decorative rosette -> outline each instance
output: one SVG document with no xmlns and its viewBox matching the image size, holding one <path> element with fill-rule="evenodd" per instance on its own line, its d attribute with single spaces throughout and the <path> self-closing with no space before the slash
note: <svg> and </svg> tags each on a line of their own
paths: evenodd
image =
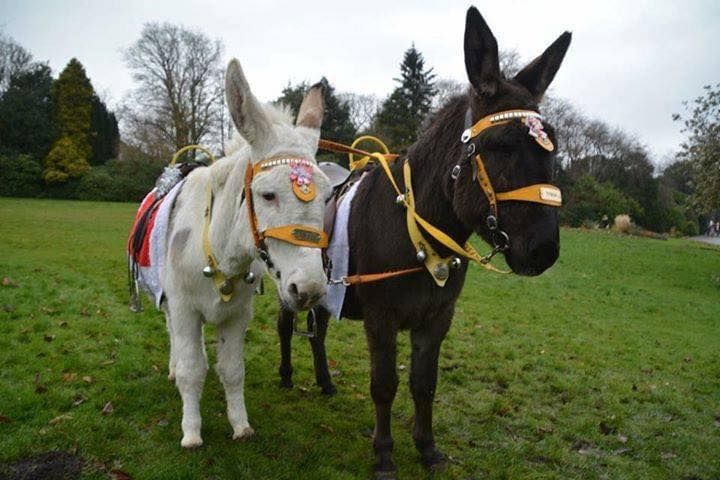
<svg viewBox="0 0 720 480">
<path fill-rule="evenodd" d="M 315 198 L 316 192 L 315 186 L 313 182 L 313 170 L 312 166 L 307 160 L 301 159 L 292 159 L 289 164 L 291 170 L 289 176 L 293 186 L 293 191 L 300 200 L 307 202 Z"/>
<path fill-rule="evenodd" d="M 544 127 L 540 119 L 536 117 L 528 116 L 523 119 L 523 123 L 529 128 L 529 135 L 535 138 L 536 142 L 542 147 L 548 151 L 554 151 L 554 146 L 547 133 L 544 129 Z"/>
</svg>

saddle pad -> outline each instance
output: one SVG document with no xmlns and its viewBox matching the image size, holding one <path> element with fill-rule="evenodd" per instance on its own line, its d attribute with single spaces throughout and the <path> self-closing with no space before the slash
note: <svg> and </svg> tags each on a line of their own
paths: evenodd
<svg viewBox="0 0 720 480">
<path fill-rule="evenodd" d="M 358 187 L 364 178 L 364 174 L 347 192 L 340 201 L 338 207 L 330 243 L 326 252 L 331 264 L 330 279 L 338 280 L 348 275 L 349 261 L 348 223 L 352 201 Z M 333 283 L 328 286 L 324 304 L 325 308 L 337 319 L 341 319 L 341 314 L 347 287 L 341 283 Z"/>
<path fill-rule="evenodd" d="M 136 267 L 138 285 L 153 298 L 156 308 L 160 308 L 163 293 L 160 281 L 162 273 L 167 245 L 167 238 L 170 216 L 176 197 L 180 191 L 185 180 L 179 182 L 157 203 L 154 198 L 155 190 L 151 191 L 144 199 L 138 211 L 128 244 L 128 252 Z M 142 248 L 134 258 L 129 248 L 138 226 L 138 221 L 149 208 L 153 208 L 143 233 Z"/>
</svg>

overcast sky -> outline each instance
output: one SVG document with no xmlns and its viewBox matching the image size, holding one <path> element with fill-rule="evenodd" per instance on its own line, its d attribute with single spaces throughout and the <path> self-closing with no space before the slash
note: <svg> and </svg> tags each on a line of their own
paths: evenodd
<svg viewBox="0 0 720 480">
<path fill-rule="evenodd" d="M 63 1 L 0 0 L 0 28 L 33 53 L 36 60 L 49 61 L 55 76 L 73 56 L 82 62 L 96 89 L 114 104 L 134 85 L 122 58 L 122 50 L 138 38 L 144 22 L 167 21 L 197 28 L 224 43 L 226 58 L 238 57 L 256 95 L 262 100 L 274 100 L 288 82 L 317 81 L 324 74 L 338 90 L 385 96 L 393 89 L 403 52 L 414 42 L 439 77 L 466 81 L 462 50 L 465 11 L 471 3 L 464 1 L 391 0 L 354 2 L 326 1 L 185 1 L 181 0 Z M 681 102 L 702 94 L 702 85 L 720 82 L 720 0 L 640 0 L 564 1 L 487 0 L 474 2 L 494 32 L 501 49 L 514 49 L 528 62 L 565 30 L 573 31 L 573 42 L 552 87 L 552 94 L 568 99 L 586 113 L 632 133 L 648 146 L 657 161 L 670 154 L 682 139 L 679 126 L 670 116 L 681 109 Z"/>
</svg>

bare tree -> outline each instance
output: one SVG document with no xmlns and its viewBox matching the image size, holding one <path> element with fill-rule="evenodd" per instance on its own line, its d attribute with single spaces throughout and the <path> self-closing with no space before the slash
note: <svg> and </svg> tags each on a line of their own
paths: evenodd
<svg viewBox="0 0 720 480">
<path fill-rule="evenodd" d="M 32 64 L 32 54 L 20 45 L 16 43 L 13 39 L 0 32 L 0 93 L 4 92 L 8 87 L 11 77 L 22 71 L 29 70 Z"/>
<path fill-rule="evenodd" d="M 221 61 L 223 46 L 219 40 L 212 40 L 201 32 L 168 23 L 146 23 L 138 41 L 124 51 L 125 61 L 138 85 L 125 100 L 122 119 L 124 137 L 137 146 L 145 146 L 149 150 L 176 150 L 188 144 L 196 144 L 205 142 L 220 143 L 223 105 L 222 72 Z"/>
<path fill-rule="evenodd" d="M 436 111 L 446 104 L 449 99 L 458 95 L 465 93 L 467 90 L 467 84 L 465 84 L 456 80 L 447 78 L 441 78 L 435 82 L 436 95 L 433 97 L 432 104 L 432 111 Z"/>
<path fill-rule="evenodd" d="M 338 94 L 338 97 L 341 102 L 346 102 L 349 108 L 350 120 L 353 124 L 358 132 L 368 131 L 382 103 L 377 96 L 370 94 L 360 94 L 348 92 Z"/>
</svg>

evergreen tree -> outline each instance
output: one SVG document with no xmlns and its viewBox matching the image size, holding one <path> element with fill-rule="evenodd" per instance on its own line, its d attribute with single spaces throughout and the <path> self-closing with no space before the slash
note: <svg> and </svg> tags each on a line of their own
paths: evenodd
<svg viewBox="0 0 720 480">
<path fill-rule="evenodd" d="M 417 135 L 417 131 L 431 108 L 433 96 L 437 93 L 434 84 L 435 74 L 432 73 L 432 68 L 426 70 L 424 58 L 414 45 L 404 53 L 403 61 L 400 67 L 402 77 L 393 79 L 400 84 L 384 102 L 376 120 L 376 129 L 397 149 L 405 148 L 415 141 Z"/>
<path fill-rule="evenodd" d="M 92 155 L 90 141 L 92 106 L 94 91 L 82 65 L 77 59 L 72 58 L 52 86 L 52 95 L 54 107 L 54 119 L 60 138 L 53 146 L 46 159 L 46 170 L 43 176 L 48 183 L 65 182 L 68 178 L 82 176 L 89 168 L 89 161 Z"/>
<path fill-rule="evenodd" d="M 37 64 L 32 69 L 15 74 L 10 80 L 8 88 L 0 100 L 0 148 L 6 152 L 14 154 L 29 154 L 41 160 L 47 154 L 56 136 L 56 131 L 52 117 L 53 111 L 51 93 L 52 80 L 50 68 L 43 64 Z"/>
<path fill-rule="evenodd" d="M 321 138 L 347 144 L 351 144 L 357 133 L 356 127 L 351 120 L 350 107 L 347 101 L 342 101 L 336 94 L 334 88 L 324 76 L 320 83 L 324 85 L 323 92 L 324 114 L 321 129 Z M 274 102 L 287 105 L 296 117 L 305 94 L 311 86 L 306 81 L 294 86 L 290 84 L 283 90 L 281 96 Z M 348 163 L 346 155 L 332 154 L 322 151 L 321 156 L 323 161 L 334 161 L 344 166 Z"/>
<path fill-rule="evenodd" d="M 105 104 L 95 94 L 92 101 L 90 145 L 92 150 L 92 155 L 90 159 L 91 165 L 97 165 L 104 164 L 108 159 L 116 158 L 118 154 L 119 138 L 119 133 L 118 124 L 114 113 L 109 112 Z"/>
<path fill-rule="evenodd" d="M 339 99 L 335 92 L 335 89 L 324 76 L 320 82 L 324 85 L 323 94 L 324 111 L 323 122 L 321 128 L 321 138 L 344 143 L 349 143 L 353 141 L 356 134 L 356 129 L 350 118 L 350 108 L 347 102 Z M 303 82 L 294 86 L 289 84 L 282 92 L 282 95 L 274 102 L 284 104 L 291 108 L 292 112 L 296 117 L 303 99 L 310 86 L 307 82 Z"/>
</svg>

